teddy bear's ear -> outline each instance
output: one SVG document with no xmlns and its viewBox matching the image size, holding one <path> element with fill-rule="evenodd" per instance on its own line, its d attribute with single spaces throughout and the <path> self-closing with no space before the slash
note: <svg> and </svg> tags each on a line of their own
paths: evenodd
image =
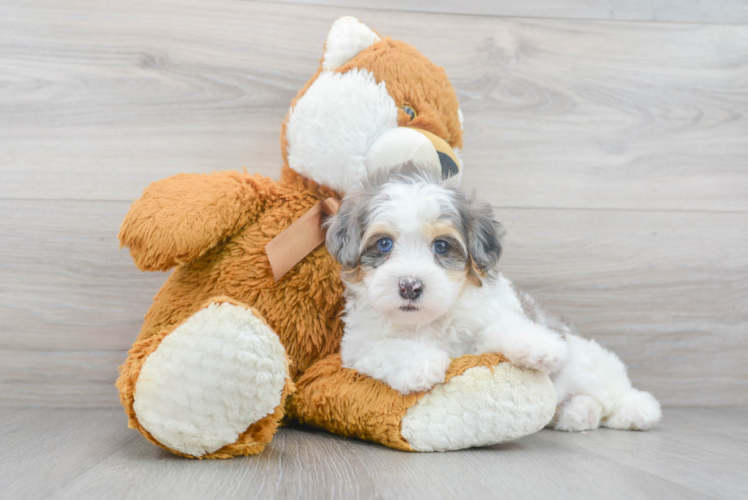
<svg viewBox="0 0 748 500">
<path fill-rule="evenodd" d="M 341 66 L 356 55 L 361 51 L 379 41 L 380 37 L 364 24 L 356 18 L 349 16 L 345 16 L 338 19 L 334 22 L 326 40 L 325 49 L 323 60 L 323 70 L 333 70 Z"/>
</svg>

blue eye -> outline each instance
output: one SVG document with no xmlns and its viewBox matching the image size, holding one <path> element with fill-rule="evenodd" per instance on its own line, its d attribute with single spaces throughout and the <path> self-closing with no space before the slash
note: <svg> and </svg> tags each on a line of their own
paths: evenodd
<svg viewBox="0 0 748 500">
<path fill-rule="evenodd" d="M 377 241 L 377 249 L 381 252 L 386 253 L 390 252 L 393 248 L 393 242 L 391 238 L 382 238 Z"/>
<path fill-rule="evenodd" d="M 450 247 L 449 243 L 443 240 L 436 240 L 433 245 L 433 251 L 438 254 L 446 254 L 448 251 Z"/>
</svg>

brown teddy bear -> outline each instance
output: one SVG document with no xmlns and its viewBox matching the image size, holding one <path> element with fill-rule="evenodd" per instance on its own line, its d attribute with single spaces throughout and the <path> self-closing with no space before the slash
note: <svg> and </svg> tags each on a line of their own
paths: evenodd
<svg viewBox="0 0 748 500">
<path fill-rule="evenodd" d="M 455 358 L 444 382 L 425 393 L 404 395 L 373 379 L 341 366 L 338 352 L 342 331 L 343 288 L 338 267 L 321 243 L 323 214 L 335 211 L 335 200 L 373 171 L 411 161 L 436 169 L 444 176 L 461 175 L 462 118 L 456 95 L 443 70 L 405 43 L 381 37 L 354 18 L 344 17 L 335 22 L 328 36 L 320 68 L 294 99 L 280 134 L 284 163 L 279 181 L 232 171 L 209 174 L 182 174 L 151 184 L 129 210 L 119 236 L 140 269 L 150 271 L 175 269 L 157 295 L 116 382 L 130 424 L 152 442 L 184 457 L 219 458 L 260 453 L 284 418 L 408 451 L 452 450 L 503 442 L 535 432 L 551 421 L 557 400 L 551 382 L 544 374 L 511 366 L 500 354 Z"/>
</svg>

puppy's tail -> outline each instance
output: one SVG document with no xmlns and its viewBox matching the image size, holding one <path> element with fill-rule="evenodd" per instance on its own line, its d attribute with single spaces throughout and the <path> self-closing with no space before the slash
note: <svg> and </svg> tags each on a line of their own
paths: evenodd
<svg viewBox="0 0 748 500">
<path fill-rule="evenodd" d="M 610 415 L 601 425 L 610 428 L 624 430 L 647 430 L 655 426 L 662 419 L 662 412 L 659 402 L 649 392 L 641 391 L 632 387 L 617 403 L 613 411 Z"/>
</svg>

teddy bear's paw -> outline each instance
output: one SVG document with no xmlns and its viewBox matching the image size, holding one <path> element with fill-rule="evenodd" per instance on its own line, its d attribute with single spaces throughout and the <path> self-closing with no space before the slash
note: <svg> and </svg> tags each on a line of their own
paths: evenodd
<svg viewBox="0 0 748 500">
<path fill-rule="evenodd" d="M 167 447 L 190 456 L 200 457 L 236 442 L 238 438 L 249 426 L 275 411 L 281 401 L 288 370 L 286 355 L 277 335 L 249 309 L 228 303 L 213 303 L 198 312 L 164 338 L 156 350 L 146 360 L 136 382 L 133 407 L 139 422 L 156 440 Z"/>
<path fill-rule="evenodd" d="M 541 372 L 519 368 L 507 362 L 503 362 L 491 368 L 486 366 L 475 366 L 435 387 L 408 410 L 401 423 L 401 434 L 415 451 L 443 451 L 490 445 L 513 440 L 539 431 L 552 419 L 556 404 L 556 392 L 549 378 Z"/>
</svg>

